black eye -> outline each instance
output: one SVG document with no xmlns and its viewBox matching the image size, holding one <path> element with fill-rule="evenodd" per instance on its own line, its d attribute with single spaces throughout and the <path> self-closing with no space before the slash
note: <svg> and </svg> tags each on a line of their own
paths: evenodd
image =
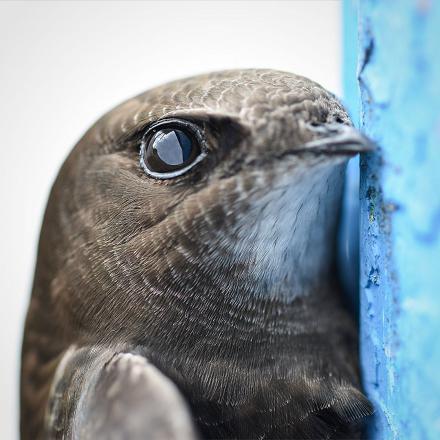
<svg viewBox="0 0 440 440">
<path fill-rule="evenodd" d="M 140 161 L 142 167 L 146 173 L 154 177 L 164 179 L 176 177 L 186 172 L 203 159 L 207 155 L 202 149 L 203 138 L 202 140 L 199 128 L 193 124 L 186 121 L 174 120 L 165 120 L 151 127 L 144 136 L 141 146 L 141 156 Z"/>
</svg>

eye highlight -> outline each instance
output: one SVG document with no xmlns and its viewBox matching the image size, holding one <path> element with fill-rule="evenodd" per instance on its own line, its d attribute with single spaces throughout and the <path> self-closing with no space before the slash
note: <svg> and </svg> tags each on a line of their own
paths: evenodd
<svg viewBox="0 0 440 440">
<path fill-rule="evenodd" d="M 140 156 L 140 163 L 143 170 L 150 176 L 160 179 L 168 179 L 179 176 L 185 173 L 202 160 L 206 155 L 203 137 L 198 126 L 187 121 L 173 119 L 161 121 L 149 128 L 143 137 L 141 145 Z"/>
</svg>

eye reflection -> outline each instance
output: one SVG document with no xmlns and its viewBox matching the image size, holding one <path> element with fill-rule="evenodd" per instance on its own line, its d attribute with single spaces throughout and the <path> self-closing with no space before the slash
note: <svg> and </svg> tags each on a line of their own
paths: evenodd
<svg viewBox="0 0 440 440">
<path fill-rule="evenodd" d="M 162 123 L 159 127 L 155 126 L 145 134 L 141 147 L 141 165 L 146 173 L 155 177 L 164 179 L 178 176 L 188 171 L 194 165 L 202 159 L 206 155 L 202 151 L 200 144 L 200 137 L 194 124 L 180 121 Z"/>
<path fill-rule="evenodd" d="M 184 164 L 190 157 L 193 147 L 191 139 L 181 130 L 168 129 L 159 131 L 156 135 L 154 135 L 150 142 L 151 147 L 147 149 L 147 162 L 149 157 L 154 156 L 158 157 L 164 164 L 171 166 L 176 166 Z"/>
</svg>

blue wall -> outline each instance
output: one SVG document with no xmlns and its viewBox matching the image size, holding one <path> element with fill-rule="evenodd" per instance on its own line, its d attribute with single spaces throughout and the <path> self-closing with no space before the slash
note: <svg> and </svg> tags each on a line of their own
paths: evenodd
<svg viewBox="0 0 440 440">
<path fill-rule="evenodd" d="M 346 175 L 346 181 L 342 211 L 340 235 L 338 242 L 339 247 L 338 252 L 341 280 L 343 284 L 348 302 L 354 314 L 358 319 L 359 309 L 359 184 L 359 157 L 354 157 L 348 164 Z M 360 100 L 357 79 L 357 11 L 356 1 L 344 2 L 344 36 L 353 36 L 355 39 L 343 38 L 343 53 L 344 61 L 342 65 L 343 69 L 342 73 L 344 86 L 344 105 L 349 111 L 354 124 L 359 127 L 359 110 Z"/>
<path fill-rule="evenodd" d="M 376 440 L 397 439 L 440 439 L 440 2 L 435 0 L 366 0 L 359 2 L 348 0 L 344 2 L 344 67 L 346 102 L 359 119 L 362 130 L 375 140 L 379 146 L 378 151 L 361 158 L 360 207 L 361 211 L 360 234 L 361 261 L 360 265 L 361 331 L 361 351 L 365 388 L 376 407 L 376 415 L 370 426 L 370 436 Z M 359 107 L 352 76 L 356 57 L 361 101 Z M 358 11 L 358 30 L 354 26 Z"/>
</svg>

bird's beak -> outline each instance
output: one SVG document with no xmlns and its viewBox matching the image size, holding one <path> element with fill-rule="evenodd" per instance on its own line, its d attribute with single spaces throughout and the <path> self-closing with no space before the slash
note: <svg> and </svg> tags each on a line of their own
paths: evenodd
<svg viewBox="0 0 440 440">
<path fill-rule="evenodd" d="M 374 143 L 352 126 L 340 124 L 327 124 L 319 126 L 308 126 L 309 130 L 313 132 L 315 139 L 304 144 L 300 150 L 333 155 L 343 155 L 352 156 L 358 153 L 373 151 L 375 147 Z"/>
</svg>

